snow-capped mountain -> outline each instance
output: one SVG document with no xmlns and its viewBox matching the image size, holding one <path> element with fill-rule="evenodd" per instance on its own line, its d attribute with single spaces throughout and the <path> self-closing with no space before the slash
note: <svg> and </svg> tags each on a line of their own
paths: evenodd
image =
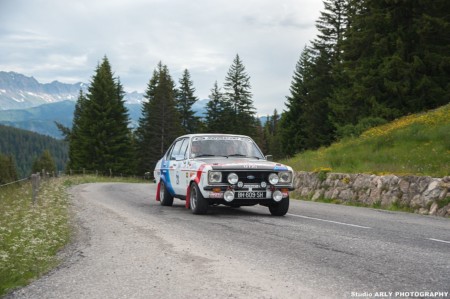
<svg viewBox="0 0 450 299">
<path fill-rule="evenodd" d="M 81 82 L 73 84 L 62 83 L 57 81 L 42 84 L 33 77 L 28 77 L 22 74 L 11 72 L 0 71 L 0 110 L 15 109 L 22 109 L 34 107 L 44 104 L 53 103 L 67 100 L 76 101 L 81 90 L 86 93 L 88 85 Z M 126 93 L 124 98 L 127 103 L 137 104 L 143 102 L 143 94 L 136 92 Z"/>
<path fill-rule="evenodd" d="M 35 78 L 26 76 L 15 72 L 4 72 L 0 71 L 0 110 L 13 109 L 20 109 L 38 106 L 44 104 L 57 102 L 65 100 L 71 100 L 75 101 L 77 99 L 80 89 L 86 90 L 86 83 L 67 84 L 56 81 L 51 83 L 43 84 L 39 83 Z"/>
</svg>

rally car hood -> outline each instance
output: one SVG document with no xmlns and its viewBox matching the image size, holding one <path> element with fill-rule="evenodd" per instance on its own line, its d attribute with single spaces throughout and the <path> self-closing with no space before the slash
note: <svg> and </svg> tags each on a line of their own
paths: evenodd
<svg viewBox="0 0 450 299">
<path fill-rule="evenodd" d="M 289 170 L 289 168 L 285 165 L 278 163 L 265 160 L 260 160 L 252 158 L 236 158 L 214 158 L 198 159 L 206 164 L 211 165 L 212 169 L 217 170 L 259 170 L 276 171 Z"/>
</svg>

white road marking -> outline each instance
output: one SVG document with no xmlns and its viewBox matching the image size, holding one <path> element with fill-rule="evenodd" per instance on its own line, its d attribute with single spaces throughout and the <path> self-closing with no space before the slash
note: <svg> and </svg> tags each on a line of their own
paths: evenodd
<svg viewBox="0 0 450 299">
<path fill-rule="evenodd" d="M 450 241 L 441 240 L 437 239 L 429 238 L 427 239 L 430 240 L 438 242 L 450 244 Z"/>
<path fill-rule="evenodd" d="M 348 226 L 361 228 L 366 229 L 371 229 L 371 227 L 362 226 L 353 224 L 346 223 L 334 221 L 317 218 L 305 216 L 293 214 L 287 213 L 286 215 L 302 218 L 315 220 L 332 223 L 342 225 L 344 225 Z"/>
</svg>

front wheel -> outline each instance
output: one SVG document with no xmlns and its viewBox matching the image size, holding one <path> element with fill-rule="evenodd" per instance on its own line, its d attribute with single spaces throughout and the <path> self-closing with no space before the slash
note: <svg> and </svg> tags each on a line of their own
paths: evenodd
<svg viewBox="0 0 450 299">
<path fill-rule="evenodd" d="M 280 202 L 269 205 L 269 210 L 272 216 L 283 216 L 288 212 L 289 206 L 289 196 L 287 197 L 282 199 Z"/>
<path fill-rule="evenodd" d="M 208 203 L 201 193 L 199 188 L 197 184 L 196 183 L 192 183 L 190 190 L 190 207 L 194 215 L 195 214 L 206 214 L 208 207 Z"/>
<path fill-rule="evenodd" d="M 174 198 L 173 197 L 169 192 L 166 187 L 163 181 L 161 179 L 160 184 L 160 202 L 162 206 L 172 206 Z"/>
</svg>

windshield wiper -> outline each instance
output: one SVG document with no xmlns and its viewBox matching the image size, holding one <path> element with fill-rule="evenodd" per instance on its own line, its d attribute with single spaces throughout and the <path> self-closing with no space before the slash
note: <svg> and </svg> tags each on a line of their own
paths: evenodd
<svg viewBox="0 0 450 299">
<path fill-rule="evenodd" d="M 198 155 L 193 158 L 206 157 L 224 157 L 228 158 L 228 156 L 221 155 L 209 154 L 200 154 Z"/>
<path fill-rule="evenodd" d="M 249 156 L 241 154 L 232 154 L 227 156 L 228 157 L 240 157 L 251 158 L 255 158 L 259 160 L 260 159 L 262 158 L 255 156 Z"/>
<path fill-rule="evenodd" d="M 246 155 L 240 154 L 231 154 L 226 157 L 246 157 Z"/>
<path fill-rule="evenodd" d="M 212 157 L 216 155 L 210 154 L 198 154 L 200 155 L 196 155 L 195 158 L 204 157 Z"/>
</svg>

